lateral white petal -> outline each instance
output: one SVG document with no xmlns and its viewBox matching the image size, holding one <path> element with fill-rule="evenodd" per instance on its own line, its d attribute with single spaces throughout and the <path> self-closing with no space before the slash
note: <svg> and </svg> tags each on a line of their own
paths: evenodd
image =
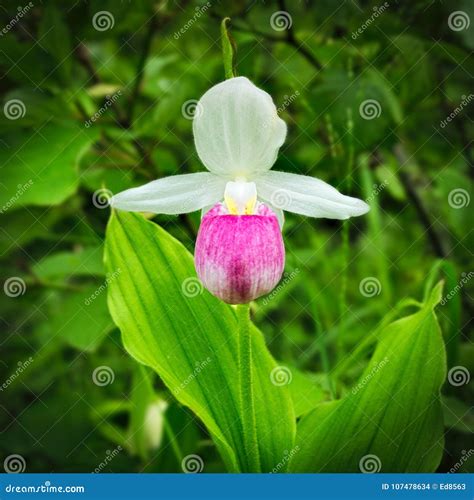
<svg viewBox="0 0 474 500">
<path fill-rule="evenodd" d="M 110 205 L 121 210 L 136 211 L 170 214 L 178 214 L 196 211 L 206 206 L 215 204 L 223 198 L 226 181 L 212 173 L 203 172 L 197 173 L 172 176 L 153 181 L 140 187 L 129 189 L 113 196 L 110 201 Z"/>
<path fill-rule="evenodd" d="M 312 177 L 276 171 L 269 171 L 256 179 L 258 197 L 278 208 L 288 211 L 312 217 L 339 219 L 346 219 L 352 216 L 358 216 L 368 212 L 369 207 L 363 200 L 343 195 L 335 188 L 321 180 Z"/>
<path fill-rule="evenodd" d="M 193 122 L 193 130 L 196 149 L 201 160 L 209 171 L 234 178 L 239 176 L 251 178 L 252 174 L 269 170 L 276 160 L 279 149 L 286 137 L 286 123 L 278 117 L 276 108 L 270 95 L 258 88 L 245 77 L 236 77 L 217 84 L 206 92 L 201 98 L 197 106 Z"/>
</svg>

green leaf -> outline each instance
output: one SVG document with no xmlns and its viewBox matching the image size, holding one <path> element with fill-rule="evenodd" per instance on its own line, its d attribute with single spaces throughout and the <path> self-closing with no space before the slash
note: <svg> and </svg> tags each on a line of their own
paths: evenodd
<svg viewBox="0 0 474 500">
<path fill-rule="evenodd" d="M 436 286 L 420 311 L 388 325 L 382 335 L 372 359 L 359 382 L 345 398 L 329 407 L 323 404 L 300 421 L 296 443 L 299 448 L 290 465 L 291 472 L 363 472 L 366 459 L 368 468 L 371 459 L 381 472 L 433 472 L 439 464 L 443 448 L 443 421 L 440 400 L 440 389 L 446 374 L 446 359 L 444 345 L 433 309 L 441 299 L 442 283 Z"/>
<path fill-rule="evenodd" d="M 226 79 L 232 78 L 236 76 L 235 59 L 236 46 L 235 42 L 230 34 L 228 27 L 230 22 L 230 18 L 226 17 L 221 23 L 221 28 L 222 48 L 225 76 Z"/>
<path fill-rule="evenodd" d="M 191 408 L 207 427 L 228 469 L 235 472 L 247 470 L 239 395 L 236 316 L 233 308 L 223 303 L 203 289 L 195 274 L 192 255 L 163 229 L 139 215 L 114 211 L 107 229 L 105 261 L 110 273 L 119 268 L 123 271 L 109 285 L 109 308 L 115 322 L 121 331 L 125 348 L 138 361 L 154 369 L 179 402 Z M 270 376 L 275 363 L 265 346 L 262 334 L 252 326 L 252 344 L 256 431 L 262 471 L 270 471 L 281 461 L 285 451 L 293 446 L 295 420 L 288 388 L 272 384 Z"/>
<path fill-rule="evenodd" d="M 62 279 L 68 278 L 72 276 L 104 276 L 105 272 L 102 260 L 102 247 L 98 246 L 96 247 L 88 247 L 76 252 L 60 252 L 46 257 L 37 263 L 32 268 L 32 272 L 39 280 L 44 281 Z"/>
<path fill-rule="evenodd" d="M 2 185 L 0 185 L 0 206 L 5 210 L 12 210 L 24 205 L 38 205 L 43 206 L 59 204 L 76 191 L 78 185 L 77 164 L 82 154 L 89 148 L 93 141 L 93 135 L 91 131 L 71 124 L 49 124 L 37 130 L 32 130 L 27 133 L 15 133 L 5 138 L 0 145 L 0 162 L 2 166 Z"/>
<path fill-rule="evenodd" d="M 84 351 L 95 351 L 105 337 L 114 327 L 107 308 L 105 288 L 106 284 L 90 284 L 84 290 L 63 292 L 52 304 L 48 323 L 48 329 L 52 335 L 60 335 L 63 340 L 75 348 Z"/>
</svg>

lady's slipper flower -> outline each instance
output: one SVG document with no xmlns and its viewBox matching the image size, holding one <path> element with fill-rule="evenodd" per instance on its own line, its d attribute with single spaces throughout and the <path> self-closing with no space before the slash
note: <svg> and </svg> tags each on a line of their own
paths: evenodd
<svg viewBox="0 0 474 500">
<path fill-rule="evenodd" d="M 279 116 L 271 97 L 244 77 L 236 77 L 217 84 L 205 93 L 199 101 L 193 123 L 194 140 L 198 155 L 209 172 L 178 175 L 156 180 L 141 187 L 129 189 L 112 197 L 111 205 L 118 209 L 169 214 L 182 214 L 202 209 L 204 215 L 196 242 L 195 263 L 198 276 L 209 291 L 228 303 L 244 303 L 270 292 L 280 280 L 284 265 L 284 248 L 280 228 L 283 221 L 282 209 L 307 216 L 343 219 L 364 214 L 370 207 L 361 200 L 343 195 L 327 183 L 312 177 L 270 170 L 276 160 L 279 149 L 286 137 L 286 124 Z"/>
</svg>

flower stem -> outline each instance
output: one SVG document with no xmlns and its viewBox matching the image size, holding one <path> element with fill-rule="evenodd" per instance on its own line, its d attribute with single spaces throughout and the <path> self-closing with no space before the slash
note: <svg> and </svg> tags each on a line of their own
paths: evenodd
<svg viewBox="0 0 474 500">
<path fill-rule="evenodd" d="M 245 451 L 247 459 L 248 472 L 260 472 L 260 459 L 257 438 L 253 389 L 252 364 L 252 342 L 250 329 L 249 304 L 242 305 L 237 305 L 238 333 L 239 376 L 240 398 L 240 405 L 241 409 Z"/>
</svg>

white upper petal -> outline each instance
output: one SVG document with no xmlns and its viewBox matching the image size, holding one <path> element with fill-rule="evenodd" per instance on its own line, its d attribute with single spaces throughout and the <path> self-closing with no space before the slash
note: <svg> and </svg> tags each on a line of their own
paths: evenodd
<svg viewBox="0 0 474 500">
<path fill-rule="evenodd" d="M 276 161 L 278 150 L 286 138 L 286 123 L 278 117 L 276 108 L 270 95 L 258 88 L 245 77 L 236 77 L 217 84 L 206 92 L 201 98 L 197 106 L 193 122 L 194 139 L 198 155 L 206 168 L 212 172 L 234 178 L 239 176 L 246 177 L 250 180 L 253 174 L 269 170 Z"/>
<path fill-rule="evenodd" d="M 111 197 L 110 205 L 121 210 L 150 212 L 168 214 L 178 214 L 192 212 L 222 200 L 226 183 L 224 179 L 210 173 L 204 172 L 172 176 L 153 181 L 140 187 L 129 189 Z"/>
<path fill-rule="evenodd" d="M 323 181 L 312 177 L 276 171 L 270 171 L 255 179 L 259 199 L 263 200 L 280 209 L 312 217 L 339 219 L 346 219 L 352 216 L 358 216 L 368 212 L 369 207 L 363 200 L 343 195 L 336 189 Z"/>
</svg>

